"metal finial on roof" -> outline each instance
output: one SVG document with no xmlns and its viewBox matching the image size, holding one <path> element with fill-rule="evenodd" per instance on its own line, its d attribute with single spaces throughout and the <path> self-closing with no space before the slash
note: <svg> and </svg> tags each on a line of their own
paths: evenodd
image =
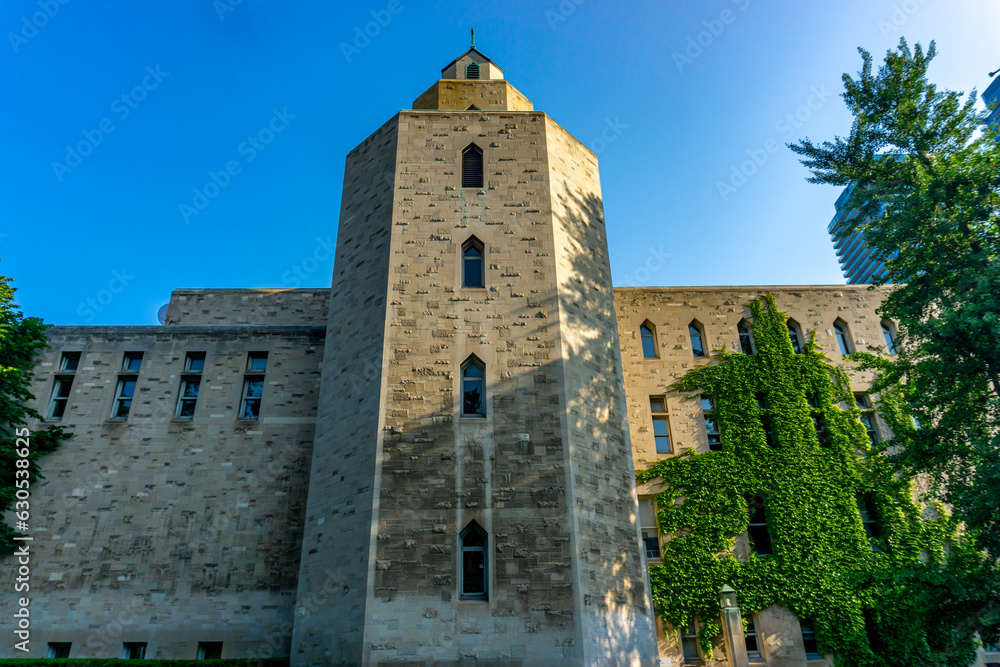
<svg viewBox="0 0 1000 667">
<path fill-rule="evenodd" d="M 471 48 L 475 49 L 475 31 L 473 27 L 471 30 Z"/>
<path fill-rule="evenodd" d="M 991 78 L 998 73 L 1000 73 L 1000 69 L 998 69 L 994 71 L 989 73 L 989 75 Z"/>
</svg>

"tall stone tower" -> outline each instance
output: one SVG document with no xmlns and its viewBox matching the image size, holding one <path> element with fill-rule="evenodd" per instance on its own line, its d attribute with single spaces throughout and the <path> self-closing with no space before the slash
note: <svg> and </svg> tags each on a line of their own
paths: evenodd
<svg viewBox="0 0 1000 667">
<path fill-rule="evenodd" d="M 473 47 L 443 70 L 442 79 L 353 150 L 347 158 L 292 648 L 292 665 L 364 664 L 474 660 L 538 665 L 657 664 L 653 615 L 639 544 L 630 443 L 597 161 L 590 151 L 510 85 L 498 66 Z"/>
</svg>

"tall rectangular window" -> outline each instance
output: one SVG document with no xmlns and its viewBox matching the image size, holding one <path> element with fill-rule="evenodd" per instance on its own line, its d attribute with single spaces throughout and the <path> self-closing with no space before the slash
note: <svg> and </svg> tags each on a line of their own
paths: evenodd
<svg viewBox="0 0 1000 667">
<path fill-rule="evenodd" d="M 801 633 L 803 644 L 806 654 L 807 659 L 819 659 L 823 657 L 819 651 L 814 629 L 811 622 L 807 620 L 801 619 L 800 621 Z"/>
<path fill-rule="evenodd" d="M 483 150 L 474 144 L 471 144 L 462 151 L 462 188 L 482 188 L 484 183 L 483 175 L 484 171 L 484 167 Z"/>
<path fill-rule="evenodd" d="M 761 651 L 761 644 L 756 623 L 756 618 L 753 614 L 746 617 L 746 628 L 744 632 L 745 636 L 745 642 L 748 658 L 751 662 L 758 662 L 763 661 L 763 655 Z"/>
<path fill-rule="evenodd" d="M 876 422 L 875 413 L 872 409 L 872 403 L 868 394 L 862 393 L 855 393 L 856 404 L 862 411 L 859 418 L 865 429 L 872 447 L 874 447 L 879 444 L 880 440 Z"/>
<path fill-rule="evenodd" d="M 641 498 L 638 500 L 639 516 L 639 521 L 643 545 L 646 553 L 647 560 L 659 561 L 661 558 L 660 544 L 654 502 L 651 498 Z"/>
<path fill-rule="evenodd" d="M 52 393 L 46 415 L 47 419 L 52 420 L 61 420 L 64 416 L 73 380 L 73 376 L 60 376 L 55 379 Z"/>
<path fill-rule="evenodd" d="M 699 651 L 697 622 L 692 621 L 681 631 L 681 644 L 683 660 L 685 665 L 697 664 L 701 664 L 701 660 Z"/>
<path fill-rule="evenodd" d="M 248 420 L 258 420 L 260 413 L 264 381 L 264 376 L 245 376 L 239 419 Z"/>
<path fill-rule="evenodd" d="M 765 514 L 765 503 L 763 497 L 758 495 L 750 498 L 748 502 L 749 510 L 749 519 L 748 534 L 755 553 L 759 556 L 773 555 L 773 549 Z"/>
<path fill-rule="evenodd" d="M 460 587 L 460 599 L 488 600 L 488 534 L 474 520 L 459 535 L 460 548 L 462 557 L 462 565 Z"/>
<path fill-rule="evenodd" d="M 199 376 L 184 376 L 181 381 L 181 385 L 175 417 L 178 419 L 187 420 L 193 419 L 196 406 L 201 379 Z"/>
<path fill-rule="evenodd" d="M 701 395 L 701 403 L 708 441 L 710 451 L 718 451 L 722 450 L 722 440 L 715 413 L 716 407 L 714 396 L 708 395 Z"/>
<path fill-rule="evenodd" d="M 653 431 L 656 449 L 656 453 L 672 453 L 667 413 L 664 397 L 650 397 L 650 405 Z"/>
<path fill-rule="evenodd" d="M 129 416 L 133 401 L 138 379 L 136 376 L 120 376 L 118 382 L 112 408 L 111 419 L 116 420 L 126 420 Z"/>
</svg>

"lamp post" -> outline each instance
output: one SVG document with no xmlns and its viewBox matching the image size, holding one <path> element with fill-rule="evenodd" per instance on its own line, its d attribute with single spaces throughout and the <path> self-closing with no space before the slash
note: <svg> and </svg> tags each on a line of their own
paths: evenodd
<svg viewBox="0 0 1000 667">
<path fill-rule="evenodd" d="M 724 639 L 726 644 L 727 653 L 731 667 L 750 667 L 744 639 L 744 633 L 741 616 L 736 597 L 736 591 L 727 584 L 720 590 L 720 604 Z"/>
</svg>

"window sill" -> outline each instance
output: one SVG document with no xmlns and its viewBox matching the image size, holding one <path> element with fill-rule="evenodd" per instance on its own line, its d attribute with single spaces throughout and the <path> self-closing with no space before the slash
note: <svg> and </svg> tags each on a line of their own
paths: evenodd
<svg viewBox="0 0 1000 667">
<path fill-rule="evenodd" d="M 469 604 L 469 605 L 476 604 L 478 605 L 489 604 L 489 600 L 487 598 L 477 597 L 463 596 L 459 596 L 458 601 L 459 603 L 464 605 Z"/>
<path fill-rule="evenodd" d="M 485 420 L 487 415 L 464 415 L 464 414 L 460 416 L 460 419 L 475 420 Z"/>
<path fill-rule="evenodd" d="M 237 418 L 235 421 L 238 423 L 257 423 L 261 420 L 258 418 Z"/>
</svg>

